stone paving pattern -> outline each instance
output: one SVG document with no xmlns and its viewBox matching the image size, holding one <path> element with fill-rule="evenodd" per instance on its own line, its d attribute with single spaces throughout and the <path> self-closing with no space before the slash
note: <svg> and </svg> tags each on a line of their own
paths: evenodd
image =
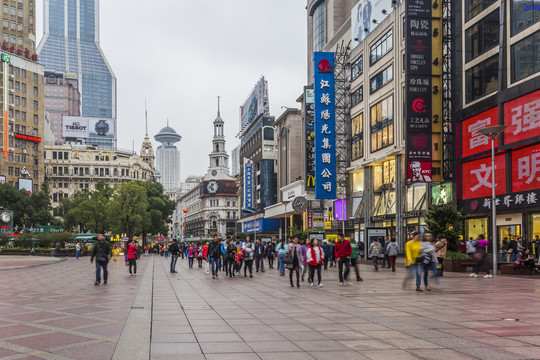
<svg viewBox="0 0 540 360">
<path fill-rule="evenodd" d="M 223 272 L 215 281 L 200 268 L 187 269 L 187 260 L 179 260 L 176 274 L 169 273 L 168 259 L 152 255 L 139 261 L 139 277 L 127 277 L 127 269 L 121 261 L 111 263 L 109 285 L 97 287 L 92 286 L 94 269 L 85 258 L 38 267 L 0 272 L 0 359 L 93 359 L 134 359 L 133 354 L 115 353 L 116 345 L 128 332 L 130 311 L 136 297 L 143 289 L 150 291 L 152 299 L 151 330 L 147 335 L 142 331 L 133 341 L 150 342 L 149 354 L 138 354 L 137 358 L 210 360 L 291 359 L 540 359 L 540 279 L 525 277 L 470 278 L 465 274 L 446 273 L 438 291 L 416 293 L 412 287 L 402 291 L 403 268 L 393 274 L 385 269 L 373 274 L 369 265 L 360 265 L 365 282 L 339 287 L 335 269 L 323 271 L 324 288 L 312 288 L 303 282 L 300 289 L 289 287 L 288 278 L 279 277 L 276 270 L 255 274 L 254 278 L 225 278 Z M 500 318 L 517 318 L 521 321 L 505 321 Z"/>
</svg>

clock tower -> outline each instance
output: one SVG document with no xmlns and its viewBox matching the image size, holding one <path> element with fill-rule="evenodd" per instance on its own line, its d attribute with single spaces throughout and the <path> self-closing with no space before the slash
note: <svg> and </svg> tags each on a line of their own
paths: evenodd
<svg viewBox="0 0 540 360">
<path fill-rule="evenodd" d="M 208 172 L 204 180 L 217 179 L 232 179 L 229 174 L 228 157 L 225 147 L 224 122 L 220 115 L 220 97 L 218 97 L 218 105 L 217 116 L 213 122 L 214 128 L 214 134 L 212 142 L 212 151 L 209 155 L 210 162 Z"/>
</svg>

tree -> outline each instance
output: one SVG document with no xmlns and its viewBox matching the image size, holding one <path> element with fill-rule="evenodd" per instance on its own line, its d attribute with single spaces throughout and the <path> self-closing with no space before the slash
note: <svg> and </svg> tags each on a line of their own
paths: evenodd
<svg viewBox="0 0 540 360">
<path fill-rule="evenodd" d="M 120 233 L 126 233 L 129 238 L 140 233 L 142 229 L 142 224 L 144 219 L 147 215 L 148 203 L 145 189 L 139 182 L 130 182 L 117 185 L 114 189 L 114 194 L 109 207 L 109 217 L 111 221 L 113 229 Z"/>
<path fill-rule="evenodd" d="M 51 196 L 47 182 L 42 182 L 40 191 L 32 193 L 29 198 L 30 206 L 28 210 L 26 221 L 26 226 L 47 225 L 57 225 L 59 222 L 52 216 Z"/>
<path fill-rule="evenodd" d="M 90 197 L 90 191 L 86 189 L 78 190 L 70 197 L 66 198 L 60 198 L 60 205 L 57 209 L 57 214 L 62 220 L 62 224 L 63 228 L 67 231 L 76 231 L 85 232 L 85 225 L 88 219 L 82 218 L 83 214 L 81 210 L 80 212 L 79 206 Z M 75 230 L 78 226 L 80 230 Z"/>
<path fill-rule="evenodd" d="M 460 212 L 456 210 L 452 204 L 447 204 L 443 205 L 432 205 L 425 215 L 425 219 L 427 227 L 426 231 L 430 232 L 435 236 L 442 234 L 448 241 L 447 249 L 454 251 L 459 251 L 459 240 L 460 228 L 463 222 L 464 217 Z"/>
<path fill-rule="evenodd" d="M 175 207 L 175 202 L 169 199 L 167 195 L 164 192 L 162 184 L 153 182 L 147 182 L 138 181 L 135 182 L 144 188 L 146 193 L 148 204 L 147 216 L 143 218 L 141 233 L 142 232 L 143 241 L 146 241 L 146 234 L 157 234 L 161 233 L 164 234 L 168 233 L 168 227 L 165 222 L 169 223 L 171 220 L 170 218 L 174 211 Z"/>
</svg>

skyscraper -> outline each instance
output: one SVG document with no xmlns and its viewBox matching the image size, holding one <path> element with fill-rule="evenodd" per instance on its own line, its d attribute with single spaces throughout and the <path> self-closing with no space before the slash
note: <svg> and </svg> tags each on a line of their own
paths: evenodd
<svg viewBox="0 0 540 360">
<path fill-rule="evenodd" d="M 44 64 L 46 70 L 62 72 L 78 79 L 81 96 L 81 116 L 86 117 L 93 117 L 116 118 L 116 78 L 102 51 L 99 42 L 99 0 L 44 0 L 44 35 L 38 47 L 39 61 Z"/>
<path fill-rule="evenodd" d="M 165 191 L 175 191 L 180 189 L 180 152 L 174 144 L 180 141 L 182 137 L 167 123 L 167 126 L 160 130 L 160 132 L 154 136 L 155 140 L 161 143 L 158 147 L 156 153 L 156 178 L 163 186 Z"/>
</svg>

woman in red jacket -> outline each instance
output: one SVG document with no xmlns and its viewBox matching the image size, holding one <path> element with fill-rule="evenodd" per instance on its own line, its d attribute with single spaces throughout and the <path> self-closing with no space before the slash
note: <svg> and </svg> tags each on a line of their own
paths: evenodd
<svg viewBox="0 0 540 360">
<path fill-rule="evenodd" d="M 321 247 L 320 247 L 316 238 L 311 239 L 311 245 L 307 249 L 307 261 L 309 265 L 309 277 L 311 280 L 311 286 L 314 286 L 314 279 L 315 269 L 317 272 L 318 286 L 323 287 L 321 280 L 321 265 L 323 264 L 325 255 Z"/>
<path fill-rule="evenodd" d="M 137 271 L 136 260 L 138 248 L 134 245 L 132 244 L 132 240 L 129 240 L 126 247 L 127 253 L 127 257 L 129 265 L 129 270 L 130 276 L 137 276 Z M 133 267 L 133 271 L 132 273 L 132 269 Z"/>
</svg>

